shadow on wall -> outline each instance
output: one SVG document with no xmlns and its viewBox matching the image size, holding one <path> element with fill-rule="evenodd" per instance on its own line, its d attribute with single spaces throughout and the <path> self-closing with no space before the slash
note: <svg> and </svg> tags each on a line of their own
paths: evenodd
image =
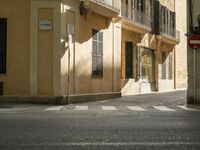
<svg viewBox="0 0 200 150">
<path fill-rule="evenodd" d="M 61 59 L 61 67 L 62 65 L 61 74 L 61 80 L 62 94 L 67 94 L 70 88 L 70 94 L 82 94 L 95 93 L 116 92 L 120 92 L 120 74 L 121 70 L 120 66 L 115 66 L 115 82 L 113 79 L 113 75 L 112 46 L 110 46 L 112 41 L 112 36 L 111 24 L 110 20 L 105 17 L 96 14 L 92 14 L 90 18 L 86 20 L 85 16 L 80 16 L 79 22 L 79 26 L 78 30 L 73 38 L 73 43 L 70 52 L 70 62 L 68 57 L 69 55 L 69 44 L 62 40 L 62 50 L 63 48 Z M 93 39 L 92 30 L 94 29 L 103 32 L 103 76 L 96 76 L 92 75 L 92 64 L 94 60 L 92 60 L 93 52 L 93 44 L 92 37 Z M 70 22 L 66 19 L 66 24 L 74 24 L 74 19 Z M 68 68 L 69 64 L 70 64 L 70 68 Z M 69 76 L 69 81 L 67 80 Z M 78 45 L 78 47 L 74 47 Z"/>
<path fill-rule="evenodd" d="M 126 78 L 125 71 L 126 73 L 125 69 L 126 68 L 122 69 L 123 74 L 121 80 L 121 86 L 123 93 L 123 94 L 128 93 L 129 95 L 131 94 L 140 93 L 144 93 L 158 90 L 157 84 L 159 79 L 158 80 L 159 74 L 161 74 L 163 70 L 162 68 L 159 72 L 155 71 L 158 70 L 155 68 L 160 67 L 157 65 L 162 65 L 162 67 L 165 67 L 165 75 L 169 70 L 169 65 L 171 64 L 171 67 L 173 70 L 173 60 L 171 56 L 170 58 L 168 57 L 173 55 L 171 55 L 172 53 L 170 52 L 173 52 L 174 48 L 173 46 L 169 46 L 166 44 L 164 45 L 163 43 L 162 47 L 160 47 L 162 51 L 158 50 L 154 50 L 148 49 L 150 50 L 144 48 L 144 50 L 140 51 L 141 55 L 140 54 L 139 65 L 138 67 L 138 64 L 133 63 L 135 68 L 139 67 L 139 72 L 140 73 L 136 73 L 138 69 L 134 69 L 134 74 L 132 78 Z M 171 60 L 171 63 L 170 62 L 169 64 L 169 60 Z M 152 76 L 151 73 L 150 73 L 152 70 Z M 138 77 L 138 78 L 136 77 L 137 75 Z M 152 51 L 153 53 L 150 52 Z M 148 59 L 151 58 L 153 59 Z M 151 67 L 152 65 L 152 69 Z"/>
</svg>

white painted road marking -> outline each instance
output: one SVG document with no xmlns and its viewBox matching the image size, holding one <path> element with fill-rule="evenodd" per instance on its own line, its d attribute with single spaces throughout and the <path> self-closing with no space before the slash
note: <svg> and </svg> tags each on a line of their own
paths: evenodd
<svg viewBox="0 0 200 150">
<path fill-rule="evenodd" d="M 200 110 L 194 108 L 188 107 L 184 105 L 185 106 L 178 106 L 179 108 L 189 111 L 200 111 Z"/>
<path fill-rule="evenodd" d="M 153 108 L 154 108 L 161 111 L 176 111 L 176 110 L 169 108 L 165 106 L 153 106 Z"/>
<path fill-rule="evenodd" d="M 44 146 L 42 145 L 49 146 L 164 146 L 162 145 L 167 146 L 181 146 L 179 145 L 187 146 L 191 146 L 189 145 L 194 146 L 194 145 L 196 146 L 200 146 L 200 143 L 198 142 L 185 142 L 179 141 L 181 142 L 82 142 L 70 143 L 64 142 L 66 143 L 50 143 L 46 144 L 42 143 L 36 144 L 28 144 L 28 146 Z M 14 144 L 17 146 L 26 146 L 26 144 Z M 1 146 L 8 146 L 6 145 L 11 146 L 8 144 L 4 144 Z"/>
<path fill-rule="evenodd" d="M 138 106 L 127 106 L 128 109 L 135 111 L 146 111 L 146 110 Z"/>
<path fill-rule="evenodd" d="M 49 107 L 44 110 L 46 111 L 57 111 L 61 110 L 64 106 L 51 106 L 53 107 Z"/>
<path fill-rule="evenodd" d="M 113 106 L 101 106 L 102 110 L 110 111 L 117 110 L 117 108 Z"/>
<path fill-rule="evenodd" d="M 75 105 L 75 110 L 88 110 L 88 106 L 78 105 L 76 107 Z"/>
</svg>

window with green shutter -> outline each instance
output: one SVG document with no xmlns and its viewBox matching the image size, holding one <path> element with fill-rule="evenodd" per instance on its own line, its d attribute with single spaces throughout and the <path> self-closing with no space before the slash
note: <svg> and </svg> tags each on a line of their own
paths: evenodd
<svg viewBox="0 0 200 150">
<path fill-rule="evenodd" d="M 0 82 L 0 96 L 3 95 L 3 82 Z"/>
<path fill-rule="evenodd" d="M 126 59 L 125 57 L 126 63 L 126 65 L 125 63 L 126 67 L 126 78 L 133 78 L 133 43 L 131 42 L 126 42 L 125 49 L 125 53 Z"/>
<path fill-rule="evenodd" d="M 94 30 L 93 28 L 92 33 L 93 37 L 92 40 L 93 44 L 92 42 L 92 76 L 95 77 L 103 77 L 103 33 L 97 30 Z"/>
<path fill-rule="evenodd" d="M 6 48 L 7 32 L 7 19 L 5 18 L 0 18 L 0 74 L 5 74 L 6 72 Z"/>
</svg>

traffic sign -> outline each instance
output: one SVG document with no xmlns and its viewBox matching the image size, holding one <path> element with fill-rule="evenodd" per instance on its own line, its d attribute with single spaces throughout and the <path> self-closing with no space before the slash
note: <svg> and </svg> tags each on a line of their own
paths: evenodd
<svg viewBox="0 0 200 150">
<path fill-rule="evenodd" d="M 188 39 L 188 44 L 190 48 L 195 49 L 199 49 L 200 47 L 200 36 L 194 35 L 196 36 L 190 36 Z"/>
</svg>

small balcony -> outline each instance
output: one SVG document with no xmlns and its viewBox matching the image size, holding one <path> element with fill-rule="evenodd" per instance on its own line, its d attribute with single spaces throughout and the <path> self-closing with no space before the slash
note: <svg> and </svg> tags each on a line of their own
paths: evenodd
<svg viewBox="0 0 200 150">
<path fill-rule="evenodd" d="M 160 38 L 165 39 L 165 41 L 171 44 L 178 44 L 180 41 L 180 31 L 178 31 L 174 28 L 166 25 L 160 25 Z"/>
<path fill-rule="evenodd" d="M 120 11 L 120 9 L 116 6 L 115 6 L 113 1 L 111 0 L 89 0 L 96 3 L 97 4 L 101 5 L 110 9 L 119 13 Z"/>
<path fill-rule="evenodd" d="M 146 33 L 151 31 L 151 17 L 149 16 L 145 13 L 141 11 L 134 8 L 124 8 L 126 9 L 122 9 L 122 27 L 126 28 L 130 30 L 133 30 L 135 32 L 142 33 Z"/>
<path fill-rule="evenodd" d="M 118 16 L 120 12 L 120 10 L 118 6 L 119 4 L 114 0 L 81 0 L 82 4 L 83 2 L 83 6 L 85 9 L 89 9 L 92 12 L 99 14 L 106 17 L 112 18 Z"/>
</svg>

